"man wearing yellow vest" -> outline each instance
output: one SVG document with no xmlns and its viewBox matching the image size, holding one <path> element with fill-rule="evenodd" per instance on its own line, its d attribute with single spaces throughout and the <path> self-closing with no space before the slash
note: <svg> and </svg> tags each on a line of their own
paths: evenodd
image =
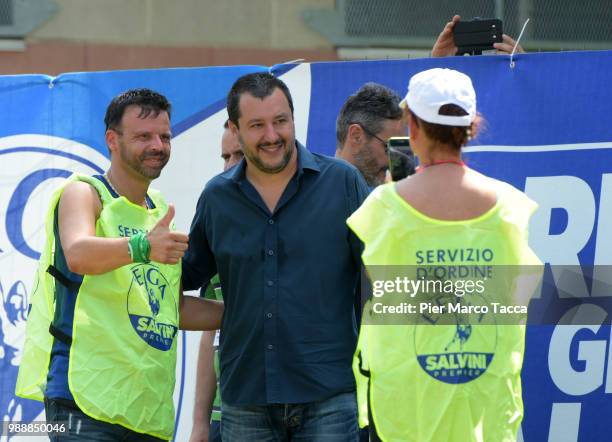
<svg viewBox="0 0 612 442">
<path fill-rule="evenodd" d="M 48 424 L 61 423 L 65 429 L 62 435 L 50 435 L 53 440 L 123 440 L 170 440 L 174 430 L 173 390 L 175 385 L 176 341 L 178 329 L 217 329 L 220 325 L 223 305 L 192 297 L 183 297 L 180 290 L 180 262 L 187 245 L 187 234 L 173 231 L 174 206 L 166 204 L 160 193 L 148 187 L 150 182 L 159 176 L 170 155 L 170 104 L 164 96 L 147 89 L 128 90 L 114 98 L 107 109 L 105 139 L 111 154 L 111 167 L 104 175 L 91 176 L 73 175 L 52 197 L 46 225 L 47 241 L 40 258 L 28 320 L 25 346 L 16 389 L 18 396 L 44 401 Z"/>
</svg>

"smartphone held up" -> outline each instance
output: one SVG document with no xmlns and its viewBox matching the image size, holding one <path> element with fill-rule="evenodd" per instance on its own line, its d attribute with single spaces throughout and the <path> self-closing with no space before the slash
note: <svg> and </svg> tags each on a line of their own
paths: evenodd
<svg viewBox="0 0 612 442">
<path fill-rule="evenodd" d="M 453 34 L 455 45 L 458 49 L 456 55 L 479 55 L 487 51 L 494 51 L 493 43 L 502 42 L 503 38 L 503 25 L 501 19 L 484 19 L 476 18 L 468 21 L 460 21 L 455 24 L 453 30 Z"/>
<path fill-rule="evenodd" d="M 387 143 L 387 148 L 389 163 L 389 171 L 393 181 L 398 181 L 406 177 L 415 173 L 416 169 L 416 163 L 414 155 L 410 147 L 409 137 L 390 137 Z"/>
</svg>

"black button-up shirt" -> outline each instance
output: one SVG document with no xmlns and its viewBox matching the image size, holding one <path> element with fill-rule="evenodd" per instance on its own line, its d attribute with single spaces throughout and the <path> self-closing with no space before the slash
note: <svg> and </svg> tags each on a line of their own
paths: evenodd
<svg viewBox="0 0 612 442">
<path fill-rule="evenodd" d="M 244 160 L 235 167 L 212 179 L 206 186 L 199 200 L 190 233 L 188 250 L 183 260 L 183 286 L 185 290 L 197 289 L 218 272 L 225 304 L 220 343 L 221 391 L 224 402 L 233 405 L 312 402 L 355 388 L 351 366 L 357 333 L 354 316 L 355 292 L 359 276 L 361 244 L 344 222 L 366 197 L 368 190 L 364 180 L 354 167 L 343 161 L 312 153 L 299 144 L 297 170 L 288 184 L 272 214 L 246 177 Z"/>
</svg>

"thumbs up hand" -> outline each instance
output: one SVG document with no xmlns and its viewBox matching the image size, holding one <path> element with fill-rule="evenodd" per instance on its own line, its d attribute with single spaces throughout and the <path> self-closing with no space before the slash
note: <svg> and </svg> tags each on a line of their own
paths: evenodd
<svg viewBox="0 0 612 442">
<path fill-rule="evenodd" d="M 169 204 L 168 209 L 165 215 L 158 222 L 156 226 L 157 227 L 164 227 L 167 229 L 169 229 L 171 222 L 175 215 L 175 209 L 173 204 Z"/>
<path fill-rule="evenodd" d="M 164 216 L 147 235 L 150 246 L 150 251 L 149 258 L 153 261 L 165 264 L 175 264 L 179 262 L 187 248 L 188 238 L 187 234 L 170 230 L 170 225 L 175 213 L 174 205 L 169 204 L 167 213 Z"/>
</svg>

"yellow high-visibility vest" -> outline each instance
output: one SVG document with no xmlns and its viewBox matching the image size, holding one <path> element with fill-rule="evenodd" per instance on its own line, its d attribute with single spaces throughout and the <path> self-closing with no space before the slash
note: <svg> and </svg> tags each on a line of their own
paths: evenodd
<svg viewBox="0 0 612 442">
<path fill-rule="evenodd" d="M 175 413 L 173 399 L 175 381 L 180 275 L 180 264 L 170 265 L 151 262 L 129 264 L 107 273 L 98 275 L 84 275 L 76 300 L 69 357 L 68 378 L 69 388 L 77 405 L 84 413 L 97 420 L 120 425 L 137 432 L 149 434 L 162 439 L 172 439 Z M 54 213 L 65 185 L 54 192 L 46 220 L 46 244 L 42 252 L 31 298 L 31 308 L 28 316 L 23 357 L 17 381 L 16 394 L 22 397 L 43 401 L 53 339 L 49 330 L 54 314 L 55 285 L 59 283 L 47 271 L 52 264 L 55 249 L 54 230 Z M 110 238 L 132 235 L 139 231 L 150 231 L 167 212 L 167 205 L 158 191 L 149 189 L 148 194 L 156 207 L 149 209 L 133 204 L 123 196 L 115 198 L 98 178 L 74 174 L 64 184 L 76 180 L 87 182 L 97 190 L 102 202 L 102 210 L 96 224 L 96 236 Z"/>
<path fill-rule="evenodd" d="M 404 324 L 390 319 L 384 326 L 370 321 L 379 298 L 373 298 L 366 303 L 353 368 L 356 376 L 360 426 L 373 425 L 382 441 L 502 441 L 515 440 L 523 414 L 520 374 L 523 360 L 525 324 L 499 324 L 495 317 L 484 315 L 477 322 L 436 325 L 424 321 Z M 376 188 L 360 208 L 346 222 L 364 243 L 363 261 L 369 272 L 384 266 L 404 266 L 413 277 L 423 270 L 471 265 L 476 266 L 492 266 L 501 271 L 502 267 L 535 266 L 541 273 L 541 263 L 526 243 L 528 222 L 537 205 L 521 192 L 509 185 L 496 181 L 498 200 L 494 207 L 479 217 L 464 221 L 446 221 L 433 219 L 416 210 L 397 194 L 394 182 Z M 389 274 L 398 271 L 388 267 Z"/>
</svg>

